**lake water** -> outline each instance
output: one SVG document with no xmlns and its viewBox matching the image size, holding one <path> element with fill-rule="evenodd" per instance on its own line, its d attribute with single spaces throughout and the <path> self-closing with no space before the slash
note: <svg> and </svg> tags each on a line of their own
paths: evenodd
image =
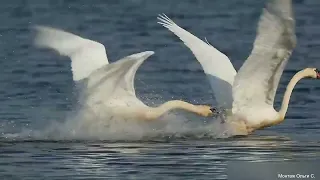
<svg viewBox="0 0 320 180">
<path fill-rule="evenodd" d="M 101 42 L 105 45 L 110 63 L 125 56 L 147 50 L 155 50 L 155 55 L 151 56 L 138 70 L 135 83 L 137 95 L 147 104 L 151 105 L 174 99 L 181 99 L 197 104 L 215 105 L 211 89 L 200 65 L 189 50 L 170 32 L 157 23 L 157 14 L 165 13 L 179 25 L 202 39 L 207 38 L 210 43 L 229 56 L 236 69 L 240 67 L 250 53 L 258 20 L 265 1 L 251 0 L 244 1 L 236 0 L 200 0 L 196 1 L 146 0 L 108 0 L 104 1 L 46 0 L 39 1 L 5 0 L 0 5 L 0 124 L 0 179 L 163 179 L 227 179 L 228 164 L 234 161 L 241 162 L 281 161 L 307 162 L 312 160 L 320 164 L 320 113 L 320 81 L 306 79 L 299 82 L 293 93 L 285 122 L 281 125 L 256 132 L 248 137 L 220 138 L 215 135 L 214 128 L 208 128 L 207 124 L 215 120 L 211 118 L 203 118 L 182 112 L 176 112 L 170 119 L 159 124 L 160 130 L 154 133 L 152 127 L 136 126 L 130 127 L 131 131 L 121 132 L 112 132 L 104 127 L 96 127 L 85 132 L 70 133 L 75 127 L 78 119 L 73 117 L 73 112 L 77 99 L 68 58 L 60 56 L 52 51 L 36 49 L 32 44 L 33 32 L 29 29 L 34 25 L 46 25 L 66 30 L 87 38 Z M 294 73 L 306 67 L 320 67 L 320 1 L 310 0 L 295 0 L 294 5 L 296 17 L 298 44 L 282 76 L 276 97 L 275 107 L 279 108 L 286 85 Z M 277 170 L 271 169 L 257 168 L 250 172 L 258 177 L 260 170 L 276 176 Z"/>
</svg>

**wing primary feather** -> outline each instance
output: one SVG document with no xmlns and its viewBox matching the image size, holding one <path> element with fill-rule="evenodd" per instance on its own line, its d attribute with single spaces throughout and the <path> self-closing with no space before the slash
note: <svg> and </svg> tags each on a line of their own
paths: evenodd
<svg viewBox="0 0 320 180">
<path fill-rule="evenodd" d="M 222 53 L 214 47 L 206 40 L 206 42 L 201 40 L 197 37 L 192 34 L 179 26 L 165 14 L 159 14 L 157 18 L 159 20 L 158 24 L 160 24 L 176 35 L 191 51 L 198 61 L 202 67 L 208 79 L 212 89 L 214 93 L 214 96 L 219 106 L 222 107 L 230 108 L 232 104 L 232 86 L 234 78 L 236 71 L 233 66 L 229 59 L 226 55 Z"/>
<path fill-rule="evenodd" d="M 86 96 L 90 104 L 95 104 L 102 101 L 106 102 L 110 99 L 116 99 L 127 98 L 126 100 L 132 97 L 136 98 L 134 85 L 134 81 L 136 73 L 138 69 L 144 61 L 154 54 L 154 51 L 144 51 L 146 52 L 137 53 L 123 58 L 115 62 L 101 68 L 93 73 L 90 77 L 86 79 L 86 91 L 85 89 Z"/>
<path fill-rule="evenodd" d="M 212 46 L 208 41 L 206 37 L 205 38 L 206 43 L 210 46 Z"/>
<path fill-rule="evenodd" d="M 88 77 L 90 74 L 108 63 L 106 51 L 104 45 L 100 43 L 87 39 L 83 38 L 79 36 L 62 30 L 50 27 L 39 25 L 31 27 L 36 31 L 36 35 L 34 39 L 34 43 L 36 47 L 41 48 L 47 48 L 52 49 L 59 53 L 60 55 L 69 57 L 71 60 L 71 65 L 73 76 L 73 81 L 78 81 Z"/>
<path fill-rule="evenodd" d="M 254 110 L 255 108 L 262 107 L 273 107 L 275 95 L 282 73 L 296 45 L 295 22 L 292 11 L 292 0 L 271 0 L 266 5 L 261 14 L 257 29 L 257 36 L 254 42 L 251 54 L 244 63 L 238 72 L 233 85 L 233 95 L 234 99 L 233 106 L 234 111 L 242 111 L 246 108 Z"/>
</svg>

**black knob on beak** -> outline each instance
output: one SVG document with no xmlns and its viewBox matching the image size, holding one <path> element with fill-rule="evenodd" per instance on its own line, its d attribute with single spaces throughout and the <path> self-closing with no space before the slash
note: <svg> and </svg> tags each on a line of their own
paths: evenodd
<svg viewBox="0 0 320 180">
<path fill-rule="evenodd" d="M 217 111 L 217 109 L 213 107 L 209 109 L 214 113 L 218 112 Z"/>
</svg>

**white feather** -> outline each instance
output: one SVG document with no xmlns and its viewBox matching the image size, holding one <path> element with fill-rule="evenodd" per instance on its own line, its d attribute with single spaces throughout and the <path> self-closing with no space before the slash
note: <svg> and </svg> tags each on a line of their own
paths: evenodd
<svg viewBox="0 0 320 180">
<path fill-rule="evenodd" d="M 34 27 L 37 32 L 35 39 L 35 45 L 42 48 L 48 48 L 53 49 L 62 55 L 70 57 L 73 76 L 73 78 L 81 88 L 80 100 L 83 107 L 87 113 L 92 112 L 97 117 L 102 116 L 131 117 L 137 116 L 146 110 L 147 106 L 136 97 L 134 86 L 135 75 L 137 70 L 144 61 L 155 52 L 151 51 L 147 51 L 130 55 L 110 64 L 109 65 L 104 46 L 99 43 L 61 30 L 43 26 L 36 26 Z"/>
<path fill-rule="evenodd" d="M 293 50 L 296 45 L 296 40 L 292 10 L 291 0 L 274 0 L 266 6 L 261 16 L 257 30 L 257 35 L 252 52 L 238 72 L 233 85 L 233 96 L 234 100 L 233 105 L 233 112 L 235 113 L 240 112 L 246 116 L 252 115 L 252 113 L 257 114 L 258 117 L 263 115 L 258 113 L 263 108 L 269 109 L 273 109 L 273 105 L 276 91 L 283 71 Z M 271 113 L 269 113 L 262 114 L 266 116 Z"/>
<path fill-rule="evenodd" d="M 258 124 L 266 120 L 275 120 L 279 117 L 273 106 L 275 95 L 281 76 L 291 54 L 296 44 L 296 39 L 294 27 L 295 23 L 292 11 L 292 0 L 272 0 L 267 5 L 262 14 L 258 26 L 257 35 L 252 52 L 237 74 L 228 57 L 220 52 L 211 45 L 202 41 L 177 25 L 165 15 L 161 15 L 157 18 L 161 21 L 158 22 L 178 36 L 193 53 L 202 66 L 210 81 L 214 94 L 220 105 L 229 102 L 224 107 L 232 109 L 232 119 L 237 120 L 245 120 L 252 125 Z M 230 84 L 228 86 L 222 86 L 217 79 L 223 80 Z"/>
<path fill-rule="evenodd" d="M 71 64 L 73 75 L 73 80 L 78 81 L 88 77 L 91 73 L 105 65 L 109 63 L 108 62 L 106 51 L 104 45 L 100 43 L 87 39 L 81 37 L 68 32 L 62 30 L 44 26 L 35 26 L 34 29 L 36 30 L 35 45 L 41 48 L 52 48 L 60 54 L 68 57 L 72 60 Z"/>
<path fill-rule="evenodd" d="M 88 99 L 88 104 L 95 104 L 113 102 L 120 102 L 129 103 L 128 105 L 132 106 L 136 105 L 141 104 L 139 100 L 136 97 L 134 86 L 134 78 L 137 70 L 144 61 L 155 52 L 151 51 L 146 51 L 140 53 L 134 54 L 123 58 L 113 63 L 104 66 L 90 75 L 87 80 L 86 95 Z"/>
<path fill-rule="evenodd" d="M 162 25 L 172 32 L 182 40 L 186 46 L 190 49 L 201 65 L 208 79 L 212 89 L 214 93 L 215 98 L 219 106 L 227 108 L 232 108 L 232 86 L 236 72 L 232 64 L 229 59 L 226 55 L 222 53 L 207 42 L 201 40 L 189 32 L 180 27 L 164 14 L 158 17 L 159 22 L 158 23 Z"/>
</svg>

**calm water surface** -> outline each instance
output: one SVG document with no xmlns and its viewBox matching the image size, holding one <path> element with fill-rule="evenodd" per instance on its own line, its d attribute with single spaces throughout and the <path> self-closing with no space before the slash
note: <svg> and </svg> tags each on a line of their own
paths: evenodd
<svg viewBox="0 0 320 180">
<path fill-rule="evenodd" d="M 210 118 L 205 119 L 178 111 L 169 121 L 161 122 L 158 127 L 130 126 L 131 131 L 112 132 L 106 127 L 93 127 L 90 131 L 73 133 L 77 119 L 72 118 L 77 96 L 72 79 L 69 58 L 59 56 L 52 51 L 35 49 L 32 45 L 33 32 L 29 28 L 36 24 L 47 25 L 63 29 L 100 42 L 106 46 L 109 61 L 113 62 L 125 56 L 147 50 L 153 50 L 157 53 L 149 58 L 137 72 L 135 84 L 138 97 L 149 105 L 158 104 L 171 99 L 181 99 L 198 104 L 206 104 L 215 105 L 210 87 L 201 67 L 189 50 L 173 35 L 157 23 L 156 14 L 165 13 L 178 24 L 202 39 L 207 38 L 210 43 L 229 56 L 237 70 L 251 51 L 257 23 L 264 1 L 252 0 L 243 1 L 237 0 L 201 0 L 197 1 L 145 0 L 127 0 L 85 1 L 63 0 L 51 1 L 47 0 L 35 1 L 1 1 L 0 10 L 0 128 L 0 179 L 151 179 L 227 179 L 227 164 L 231 161 L 289 161 L 304 162 L 310 160 L 320 161 L 319 155 L 320 123 L 320 81 L 304 79 L 296 87 L 292 96 L 286 121 L 281 125 L 257 132 L 248 137 L 222 139 L 215 136 L 214 129 L 208 128 L 207 123 L 214 121 Z M 320 1 L 310 0 L 296 0 L 294 4 L 297 23 L 298 45 L 282 77 L 277 94 L 275 107 L 279 107 L 286 86 L 293 74 L 305 67 L 320 67 Z"/>
</svg>

